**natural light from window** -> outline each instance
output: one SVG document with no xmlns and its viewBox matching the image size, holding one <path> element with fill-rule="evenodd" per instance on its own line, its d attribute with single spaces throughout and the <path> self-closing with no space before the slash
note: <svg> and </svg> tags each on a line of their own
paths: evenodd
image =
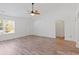
<svg viewBox="0 0 79 59">
<path fill-rule="evenodd" d="M 0 19 L 0 35 L 5 34 L 14 33 L 15 31 L 15 22 L 12 20 L 4 20 Z"/>
</svg>

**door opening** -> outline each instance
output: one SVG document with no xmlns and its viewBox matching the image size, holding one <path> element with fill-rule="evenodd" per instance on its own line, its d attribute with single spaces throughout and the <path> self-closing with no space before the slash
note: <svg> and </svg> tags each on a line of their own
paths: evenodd
<svg viewBox="0 0 79 59">
<path fill-rule="evenodd" d="M 64 39 L 64 21 L 62 20 L 57 20 L 56 23 L 56 38 L 59 38 Z"/>
</svg>

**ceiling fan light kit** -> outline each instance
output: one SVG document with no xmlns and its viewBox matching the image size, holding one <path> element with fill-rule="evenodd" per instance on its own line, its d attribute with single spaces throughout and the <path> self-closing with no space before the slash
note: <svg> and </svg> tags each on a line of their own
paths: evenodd
<svg viewBox="0 0 79 59">
<path fill-rule="evenodd" d="M 37 14 L 32 13 L 29 15 L 34 16 Z"/>
<path fill-rule="evenodd" d="M 34 3 L 32 3 L 32 10 L 30 15 L 33 16 L 41 15 L 40 14 L 37 9 L 36 11 L 34 8 Z"/>
</svg>

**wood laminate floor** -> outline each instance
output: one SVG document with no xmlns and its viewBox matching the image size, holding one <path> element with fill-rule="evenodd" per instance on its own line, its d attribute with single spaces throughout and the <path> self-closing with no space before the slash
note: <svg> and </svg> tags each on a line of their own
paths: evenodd
<svg viewBox="0 0 79 59">
<path fill-rule="evenodd" d="M 58 39 L 54 39 L 42 37 L 36 36 L 25 36 L 27 37 L 23 37 L 10 40 L 1 41 L 0 44 L 0 55 L 74 55 L 79 54 L 79 49 L 74 48 L 76 47 L 72 48 L 74 47 L 71 47 L 75 45 L 69 42 L 70 46 L 68 48 L 68 45 L 62 40 Z"/>
</svg>

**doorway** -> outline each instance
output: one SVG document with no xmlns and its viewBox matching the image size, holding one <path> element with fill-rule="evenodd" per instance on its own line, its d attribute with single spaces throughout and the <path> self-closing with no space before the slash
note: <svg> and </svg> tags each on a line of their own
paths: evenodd
<svg viewBox="0 0 79 59">
<path fill-rule="evenodd" d="M 56 38 L 64 39 L 64 21 L 62 20 L 57 20 L 56 23 Z"/>
</svg>

